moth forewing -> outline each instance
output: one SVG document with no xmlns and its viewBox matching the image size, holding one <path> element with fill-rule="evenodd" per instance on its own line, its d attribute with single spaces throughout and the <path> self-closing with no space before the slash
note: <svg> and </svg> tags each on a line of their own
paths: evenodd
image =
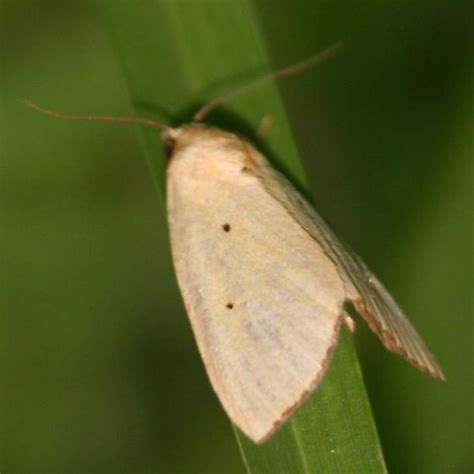
<svg viewBox="0 0 474 474">
<path fill-rule="evenodd" d="M 199 349 L 213 387 L 230 418 L 254 441 L 261 442 L 268 438 L 319 384 L 327 368 L 336 342 L 340 324 L 345 317 L 343 304 L 352 301 L 387 348 L 402 354 L 418 368 L 441 380 L 443 374 L 421 339 L 387 292 L 357 257 L 343 246 L 320 217 L 284 177 L 270 167 L 266 159 L 248 142 L 230 133 L 200 124 L 192 124 L 166 132 L 173 141 L 173 151 L 168 169 L 167 200 L 172 252 L 178 281 Z"/>
<path fill-rule="evenodd" d="M 267 191 L 283 204 L 287 210 L 325 251 L 330 258 L 336 263 L 340 275 L 345 283 L 346 293 L 346 300 L 353 303 L 358 312 L 366 321 L 371 329 L 380 339 L 386 348 L 403 356 L 414 366 L 421 371 L 440 381 L 445 381 L 445 377 L 440 367 L 422 339 L 390 294 L 381 283 L 369 270 L 360 258 L 337 238 L 331 229 L 319 215 L 294 188 L 284 176 L 269 166 L 265 159 L 260 155 L 262 181 Z"/>
<path fill-rule="evenodd" d="M 268 193 L 259 177 L 251 146 L 233 135 L 203 126 L 183 128 L 177 139 L 176 150 L 168 169 L 168 209 L 173 258 L 179 284 L 196 339 L 214 389 L 230 417 L 249 437 L 258 442 L 265 440 L 294 410 L 318 384 L 327 366 L 337 338 L 345 295 L 345 289 L 335 264 L 281 204 Z"/>
</svg>

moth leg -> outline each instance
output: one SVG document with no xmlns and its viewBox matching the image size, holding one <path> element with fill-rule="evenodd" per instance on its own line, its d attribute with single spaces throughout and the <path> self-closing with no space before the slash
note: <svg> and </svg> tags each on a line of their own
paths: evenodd
<svg viewBox="0 0 474 474">
<path fill-rule="evenodd" d="M 255 133 L 256 137 L 260 139 L 264 137 L 270 128 L 272 124 L 272 118 L 269 114 L 264 114 L 260 119 Z"/>
<path fill-rule="evenodd" d="M 352 334 L 353 333 L 354 333 L 356 328 L 356 324 L 354 320 L 350 315 L 345 312 L 343 312 L 342 317 L 343 322 Z"/>
</svg>

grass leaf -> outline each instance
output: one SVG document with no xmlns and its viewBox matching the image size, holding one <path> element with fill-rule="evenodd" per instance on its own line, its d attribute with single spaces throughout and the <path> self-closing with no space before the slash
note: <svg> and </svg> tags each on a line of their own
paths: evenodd
<svg viewBox="0 0 474 474">
<path fill-rule="evenodd" d="M 96 0 L 117 49 L 130 90 L 131 99 L 139 115 L 154 116 L 174 125 L 190 119 L 192 113 L 211 98 L 272 70 L 265 48 L 265 39 L 257 24 L 255 5 L 251 0 L 222 1 L 202 0 L 193 2 L 144 0 L 139 2 L 111 0 Z M 322 385 L 273 438 L 262 446 L 256 446 L 236 429 L 236 436 L 247 471 L 252 473 L 369 472 L 385 472 L 385 465 L 352 341 L 344 328 L 333 361 Z M 271 83 L 256 91 L 240 97 L 211 114 L 209 121 L 246 135 L 251 139 L 259 119 L 265 113 L 273 118 L 272 128 L 260 146 L 271 158 L 301 189 L 308 189 L 304 173 L 276 85 Z M 164 195 L 165 160 L 162 155 L 162 144 L 156 132 L 142 129 L 143 146 L 154 180 L 160 192 Z M 203 435 L 209 427 L 203 425 Z"/>
</svg>

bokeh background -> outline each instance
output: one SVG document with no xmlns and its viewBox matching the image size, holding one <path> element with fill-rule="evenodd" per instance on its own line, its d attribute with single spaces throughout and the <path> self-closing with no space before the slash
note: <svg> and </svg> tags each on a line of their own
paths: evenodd
<svg viewBox="0 0 474 474">
<path fill-rule="evenodd" d="M 131 110 L 128 87 L 104 12 L 93 1 L 67 2 L 56 0 L 2 0 L 1 5 L 0 79 L 1 385 L 1 473 L 122 472 L 238 473 L 245 472 L 230 425 L 208 384 L 175 283 L 168 248 L 163 202 L 152 183 L 134 128 L 59 122 L 40 117 L 19 103 L 26 96 L 54 108 L 74 112 L 124 113 Z M 275 68 L 313 54 L 321 45 L 345 35 L 350 46 L 334 67 L 321 67 L 279 84 L 318 207 L 339 234 L 356 249 L 393 292 L 438 357 L 449 382 L 442 387 L 411 369 L 406 363 L 387 353 L 360 323 L 356 337 L 368 391 L 390 473 L 459 473 L 472 471 L 472 212 L 474 105 L 472 22 L 469 2 L 316 3 L 256 1 L 255 21 Z"/>
</svg>

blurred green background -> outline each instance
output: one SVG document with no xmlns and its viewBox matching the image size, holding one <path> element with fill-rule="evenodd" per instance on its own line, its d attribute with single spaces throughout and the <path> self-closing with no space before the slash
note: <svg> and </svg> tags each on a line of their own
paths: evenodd
<svg viewBox="0 0 474 474">
<path fill-rule="evenodd" d="M 52 0 L 2 0 L 1 5 L 0 79 L 1 333 L 1 473 L 95 472 L 239 473 L 244 471 L 232 430 L 207 381 L 175 283 L 168 249 L 163 202 L 153 186 L 134 128 L 52 121 L 24 108 L 19 101 L 26 96 L 52 108 L 72 112 L 121 114 L 130 112 L 130 96 L 106 17 L 95 3 Z M 384 350 L 360 323 L 356 335 L 364 375 L 390 473 L 459 473 L 472 471 L 472 212 L 474 104 L 472 21 L 468 2 L 315 2 L 275 2 L 255 1 L 256 25 L 275 68 L 309 56 L 329 42 L 345 36 L 349 48 L 333 63 L 281 82 L 281 91 L 320 212 L 389 287 L 436 355 L 449 381 L 441 387 Z"/>
</svg>

